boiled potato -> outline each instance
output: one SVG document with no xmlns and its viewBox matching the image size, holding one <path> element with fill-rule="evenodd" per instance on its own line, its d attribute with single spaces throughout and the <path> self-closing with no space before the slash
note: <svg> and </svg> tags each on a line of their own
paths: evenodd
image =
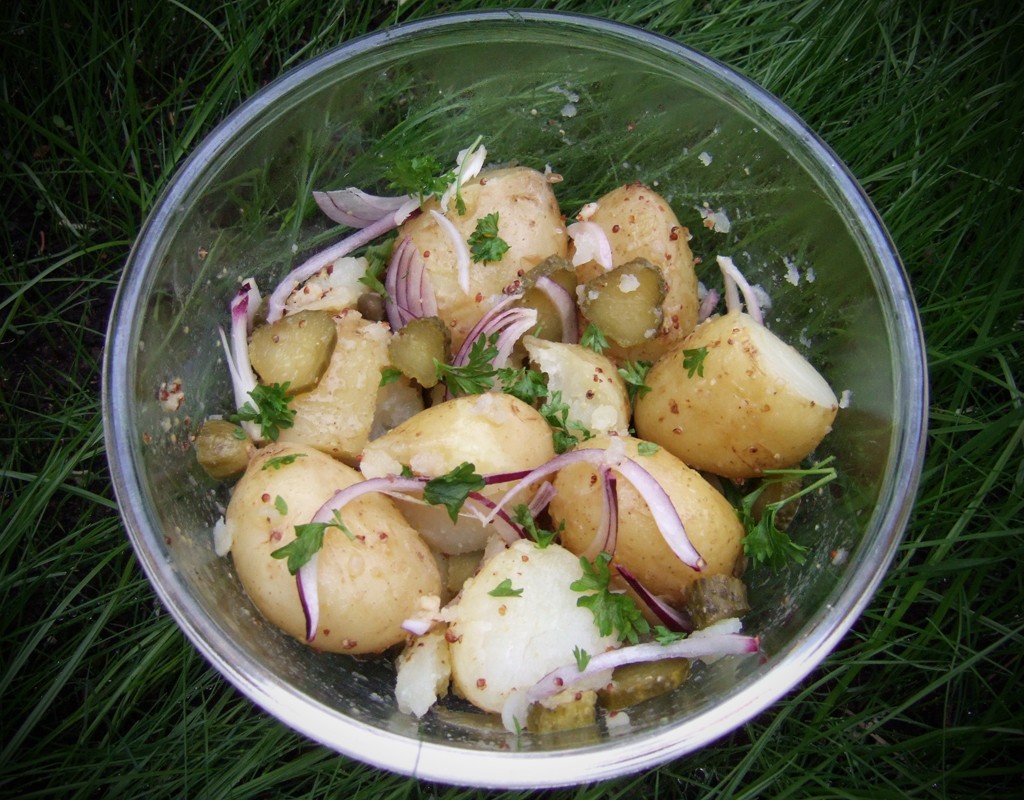
<svg viewBox="0 0 1024 800">
<path fill-rule="evenodd" d="M 367 445 L 360 461 L 360 470 L 368 478 L 400 473 L 405 465 L 417 474 L 435 477 L 449 472 L 465 462 L 473 464 L 478 474 L 534 469 L 555 456 L 551 431 L 545 420 L 534 408 L 512 396 L 500 393 L 487 393 L 456 398 L 428 408 Z M 402 512 L 431 545 L 444 553 L 455 554 L 483 550 L 492 531 L 475 519 L 463 517 L 453 524 L 444 507 L 402 503 Z M 482 493 L 496 499 L 508 488 L 509 483 L 486 487 Z M 528 502 L 531 494 L 523 493 L 521 502 Z"/>
<path fill-rule="evenodd" d="M 483 710 L 500 713 L 513 692 L 526 690 L 552 669 L 574 663 L 575 647 L 594 655 L 618 645 L 614 636 L 600 636 L 591 611 L 575 603 L 581 595 L 568 587 L 583 574 L 578 558 L 557 544 L 542 548 L 526 540 L 517 542 L 491 559 L 465 584 L 447 629 L 454 691 Z M 525 713 L 519 723 L 526 727 Z"/>
<path fill-rule="evenodd" d="M 337 341 L 328 367 L 315 388 L 291 398 L 291 408 L 296 412 L 293 427 L 281 429 L 278 441 L 307 444 L 354 465 L 367 440 L 373 424 L 382 369 L 388 364 L 389 328 L 386 323 L 366 322 L 355 310 L 348 310 L 335 317 Z"/>
<path fill-rule="evenodd" d="M 676 606 L 682 604 L 688 585 L 703 574 L 730 574 L 742 550 L 743 528 L 729 502 L 696 472 L 662 447 L 648 455 L 639 455 L 640 440 L 630 437 L 597 437 L 582 444 L 582 448 L 608 449 L 614 442 L 623 444 L 626 454 L 647 470 L 666 491 L 681 519 L 691 542 L 707 564 L 700 574 L 679 559 L 666 543 L 645 502 L 628 480 L 619 476 L 616 485 L 619 515 L 618 537 L 612 563 L 625 565 L 648 590 Z M 556 493 L 548 509 L 555 527 L 563 523 L 562 544 L 571 551 L 582 555 L 590 548 L 599 525 L 602 506 L 602 488 L 596 467 L 585 463 L 570 466 L 560 470 L 554 482 Z"/>
<path fill-rule="evenodd" d="M 503 298 L 503 289 L 551 255 L 566 256 L 568 240 L 560 210 L 548 180 L 541 172 L 525 167 L 508 167 L 485 171 L 462 186 L 461 193 L 467 212 L 460 216 L 453 201 L 445 216 L 455 228 L 463 242 L 467 242 L 476 228 L 479 218 L 498 212 L 498 236 L 510 246 L 499 262 L 469 263 L 469 293 L 459 285 L 456 254 L 449 235 L 430 212 L 439 210 L 438 200 L 432 200 L 424 204 L 422 213 L 410 218 L 399 228 L 398 241 L 410 236 L 425 263 L 437 300 L 438 314 L 451 329 L 453 348 L 457 350 L 468 332 L 495 303 Z"/>
<path fill-rule="evenodd" d="M 797 351 L 742 312 L 734 312 L 707 320 L 654 365 L 645 379 L 650 391 L 637 401 L 635 419 L 638 435 L 661 445 L 694 468 L 737 479 L 757 476 L 767 469 L 794 467 L 808 455 L 830 430 L 838 409 L 838 400 L 826 381 Z M 700 373 L 689 375 L 684 363 L 687 351 L 698 354 L 706 348 Z"/>
<path fill-rule="evenodd" d="M 445 635 L 446 631 L 443 626 L 409 641 L 396 661 L 396 678 L 395 695 L 399 711 L 422 717 L 438 699 L 446 694 L 451 676 L 451 668 L 448 645 Z"/>
<path fill-rule="evenodd" d="M 436 563 L 429 549 L 386 496 L 373 494 L 357 499 L 342 509 L 341 517 L 354 538 L 335 528 L 327 529 L 318 557 L 317 570 L 320 617 L 313 646 L 323 650 L 355 654 L 378 653 L 406 639 L 401 623 L 416 611 L 421 597 L 440 594 L 441 582 Z M 286 560 L 272 557 L 271 553 L 295 539 L 294 525 L 307 523 L 334 492 L 361 480 L 359 473 L 313 448 L 279 443 L 267 446 L 257 454 L 235 488 L 225 518 L 232 542 L 230 551 L 241 582 L 258 609 L 272 623 L 299 640 L 305 640 L 306 624 L 296 586 L 296 579 L 288 570 Z"/>
<path fill-rule="evenodd" d="M 548 341 L 527 335 L 522 340 L 532 363 L 547 376 L 547 384 L 550 392 L 560 391 L 562 401 L 569 406 L 569 419 L 579 422 L 592 434 L 615 432 L 623 434 L 628 432 L 631 412 L 628 395 L 623 379 L 612 362 L 605 356 L 579 345 Z M 577 439 L 582 438 L 582 433 L 572 430 Z"/>
<path fill-rule="evenodd" d="M 655 360 L 675 342 L 692 331 L 697 321 L 698 297 L 693 257 L 688 244 L 688 231 L 680 223 L 668 203 L 655 191 L 642 183 L 634 182 L 615 189 L 598 199 L 596 211 L 589 217 L 589 221 L 598 224 L 606 234 L 611 248 L 613 268 L 641 257 L 659 268 L 666 283 L 666 292 L 662 307 L 661 325 L 654 337 L 643 343 L 628 347 L 614 346 L 608 351 L 613 357 L 632 360 Z M 582 284 L 602 273 L 602 267 L 591 261 L 577 266 L 577 277 Z"/>
</svg>

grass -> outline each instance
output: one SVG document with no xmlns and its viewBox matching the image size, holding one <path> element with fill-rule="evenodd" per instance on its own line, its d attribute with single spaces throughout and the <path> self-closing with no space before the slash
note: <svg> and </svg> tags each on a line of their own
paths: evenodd
<svg viewBox="0 0 1024 800">
<path fill-rule="evenodd" d="M 0 795 L 11 797 L 233 797 L 468 798 L 488 793 L 424 784 L 364 767 L 309 743 L 260 713 L 206 665 L 163 611 L 136 564 L 115 509 L 100 433 L 99 370 L 107 312 L 128 249 L 157 193 L 182 159 L 218 120 L 280 71 L 359 33 L 443 11 L 505 4 L 424 1 L 386 4 L 244 0 L 228 4 L 177 1 L 114 5 L 86 0 L 13 1 L 0 11 L 2 161 L 0 270 Z M 1018 565 L 1024 557 L 1024 287 L 1022 51 L 1024 12 L 988 2 L 893 3 L 880 0 L 625 3 L 583 0 L 522 4 L 594 13 L 661 32 L 729 63 L 777 94 L 825 138 L 868 190 L 907 264 L 925 329 L 931 373 L 930 437 L 921 490 L 910 528 L 886 581 L 841 646 L 788 697 L 713 747 L 639 776 L 545 793 L 553 798 L 635 797 L 1006 797 L 1019 792 L 1018 750 L 1024 743 L 1024 575 Z"/>
</svg>

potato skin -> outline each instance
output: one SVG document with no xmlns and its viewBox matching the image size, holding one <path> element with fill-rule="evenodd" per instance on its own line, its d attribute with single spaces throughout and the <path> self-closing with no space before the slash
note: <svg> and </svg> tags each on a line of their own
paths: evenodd
<svg viewBox="0 0 1024 800">
<path fill-rule="evenodd" d="M 328 528 L 318 559 L 320 621 L 312 646 L 322 650 L 355 654 L 379 653 L 407 637 L 400 624 L 416 610 L 420 597 L 440 594 L 441 582 L 436 562 L 425 544 L 384 495 L 367 495 L 342 509 L 342 518 L 356 539 L 351 541 L 342 531 Z M 237 573 L 249 597 L 269 621 L 300 641 L 305 641 L 305 623 L 294 576 L 288 572 L 286 560 L 273 558 L 270 553 L 295 539 L 294 525 L 308 522 L 335 491 L 362 480 L 358 472 L 312 448 L 278 443 L 261 449 L 234 490 L 225 518 L 233 539 L 231 552 Z M 277 507 L 279 496 L 287 507 L 283 515 Z M 292 463 L 270 462 L 294 455 Z"/>
<path fill-rule="evenodd" d="M 568 248 L 568 239 L 559 207 L 549 182 L 541 172 L 525 167 L 489 169 L 462 186 L 461 193 L 467 210 L 463 216 L 456 211 L 454 200 L 445 215 L 458 231 L 463 241 L 468 241 L 480 218 L 494 212 L 499 214 L 498 235 L 509 245 L 509 249 L 498 263 L 470 263 L 468 295 L 459 286 L 455 254 L 449 237 L 429 211 L 440 210 L 437 199 L 424 204 L 422 213 L 407 220 L 399 229 L 398 240 L 410 235 L 424 261 L 437 298 L 439 315 L 451 329 L 453 349 L 458 348 L 473 325 L 502 297 L 504 288 L 551 255 L 566 256 Z"/>
<path fill-rule="evenodd" d="M 347 310 L 335 317 L 337 340 L 329 366 L 314 389 L 294 396 L 290 405 L 296 413 L 293 427 L 280 430 L 279 441 L 313 446 L 353 466 L 368 439 L 373 423 L 382 368 L 388 364 L 389 328 L 386 323 L 367 322 L 355 310 Z"/>
<path fill-rule="evenodd" d="M 667 492 L 683 523 L 691 542 L 707 563 L 700 574 L 680 561 L 666 543 L 641 496 L 626 479 L 618 477 L 616 486 L 619 508 L 619 524 L 617 544 L 612 563 L 624 565 L 651 591 L 675 605 L 681 605 L 688 586 L 702 574 L 731 574 L 742 549 L 743 528 L 729 502 L 701 476 L 663 448 L 650 455 L 639 455 L 640 440 L 630 437 L 597 437 L 582 444 L 582 448 L 607 449 L 616 438 L 625 445 L 625 453 L 652 474 Z M 582 554 L 590 547 L 600 519 L 602 502 L 597 469 L 589 464 L 578 464 L 560 470 L 554 482 L 556 493 L 549 507 L 554 525 L 565 524 L 561 543 L 571 551 Z"/>
<path fill-rule="evenodd" d="M 487 393 L 452 399 L 431 407 L 415 415 L 367 445 L 363 453 L 360 468 L 368 478 L 398 473 L 407 465 L 414 473 L 436 477 L 444 474 L 467 462 L 473 464 L 479 474 L 529 469 L 539 466 L 554 457 L 551 428 L 534 408 L 510 395 L 499 393 Z M 461 518 L 454 526 L 444 508 L 403 504 L 400 509 L 431 545 L 445 553 L 458 554 L 483 549 L 491 530 L 472 519 Z M 509 483 L 487 487 L 483 494 L 499 497 Z M 529 502 L 530 494 L 524 493 L 521 502 Z"/>
<path fill-rule="evenodd" d="M 663 318 L 657 334 L 647 342 L 629 347 L 615 346 L 606 351 L 613 358 L 655 360 L 673 344 L 692 331 L 696 324 L 698 307 L 697 284 L 693 256 L 688 243 L 689 234 L 664 198 L 649 187 L 637 181 L 612 190 L 597 201 L 597 210 L 588 220 L 601 226 L 611 245 L 613 266 L 618 266 L 638 258 L 643 258 L 660 268 L 667 285 L 665 298 L 662 304 Z M 581 284 L 590 280 L 603 270 L 594 261 L 577 266 L 577 278 Z"/>
<path fill-rule="evenodd" d="M 768 469 L 793 467 L 809 454 L 830 430 L 838 409 L 837 399 L 825 382 L 796 351 L 742 313 L 734 312 L 708 320 L 659 360 L 648 373 L 646 381 L 651 390 L 636 402 L 635 421 L 638 436 L 662 445 L 692 467 L 734 479 L 754 477 Z M 809 377 L 802 370 L 811 370 L 811 379 L 803 381 L 811 391 L 804 393 L 774 367 L 780 357 L 799 359 L 802 377 Z M 689 376 L 683 365 L 684 350 L 707 348 L 702 375 Z"/>
</svg>

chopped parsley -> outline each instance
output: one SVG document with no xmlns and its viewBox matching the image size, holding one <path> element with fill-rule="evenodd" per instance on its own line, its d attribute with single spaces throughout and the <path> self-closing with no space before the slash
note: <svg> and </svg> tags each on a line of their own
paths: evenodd
<svg viewBox="0 0 1024 800">
<path fill-rule="evenodd" d="M 497 332 L 489 337 L 482 333 L 472 345 L 465 365 L 456 366 L 434 359 L 437 378 L 444 381 L 452 395 L 482 394 L 493 387 L 497 371 L 492 363 L 498 352 L 496 344 L 498 337 Z"/>
<path fill-rule="evenodd" d="M 274 383 L 270 386 L 259 384 L 249 393 L 253 401 L 244 403 L 237 413 L 228 417 L 231 422 L 253 422 L 259 425 L 263 438 L 273 441 L 277 440 L 281 429 L 292 427 L 294 423 L 295 412 L 289 407 L 287 393 L 289 382 L 281 384 Z"/>
<path fill-rule="evenodd" d="M 382 387 L 394 382 L 402 376 L 402 371 L 394 367 L 389 366 L 380 369 L 381 377 L 379 382 L 379 386 Z"/>
<path fill-rule="evenodd" d="M 704 377 L 704 361 L 708 353 L 708 348 L 705 346 L 693 349 L 683 349 L 683 366 L 687 373 L 687 378 L 692 378 L 695 373 L 700 377 Z"/>
<path fill-rule="evenodd" d="M 497 371 L 497 377 L 503 392 L 511 395 L 522 401 L 532 405 L 535 401 L 546 396 L 547 392 L 547 387 L 543 373 L 526 367 L 519 368 L 502 368 Z"/>
<path fill-rule="evenodd" d="M 383 279 L 394 248 L 395 237 L 391 237 L 383 242 L 367 246 L 364 252 L 364 256 L 367 260 L 368 264 L 366 271 L 358 280 L 370 290 L 379 294 L 386 299 L 390 299 L 383 283 Z"/>
<path fill-rule="evenodd" d="M 511 578 L 505 578 L 493 589 L 488 592 L 489 596 L 500 597 L 520 597 L 524 591 L 522 588 L 516 589 L 512 587 Z"/>
<path fill-rule="evenodd" d="M 608 342 L 604 334 L 597 326 L 592 323 L 588 323 L 580 338 L 580 344 L 598 353 L 603 353 L 609 346 Z"/>
<path fill-rule="evenodd" d="M 766 564 L 774 568 L 782 567 L 789 560 L 802 565 L 806 560 L 807 547 L 794 542 L 787 533 L 776 525 L 776 514 L 782 508 L 802 496 L 822 487 L 837 477 L 837 472 L 830 462 L 834 459 L 830 457 L 805 469 L 766 470 L 761 484 L 742 498 L 738 512 L 746 533 L 743 542 L 744 553 L 755 565 Z M 755 518 L 754 507 L 762 493 L 772 484 L 803 477 L 816 477 L 814 481 L 788 496 L 766 505 L 759 518 Z"/>
<path fill-rule="evenodd" d="M 641 456 L 650 456 L 656 454 L 660 449 L 659 445 L 653 442 L 647 441 L 640 441 L 637 447 L 638 454 Z"/>
<path fill-rule="evenodd" d="M 559 531 L 549 531 L 538 526 L 527 505 L 518 503 L 513 510 L 512 517 L 526 532 L 539 548 L 545 548 L 564 530 L 564 521 L 560 523 Z"/>
<path fill-rule="evenodd" d="M 410 194 L 418 198 L 421 203 L 434 196 L 440 197 L 455 178 L 455 169 L 444 172 L 441 163 L 432 155 L 419 155 L 409 158 L 400 158 L 392 161 L 385 173 L 390 189 Z"/>
<path fill-rule="evenodd" d="M 580 672 L 584 671 L 590 661 L 591 657 L 589 653 L 581 648 L 578 645 L 574 647 L 573 654 L 576 661 L 577 667 Z"/>
<path fill-rule="evenodd" d="M 456 522 L 460 511 L 470 493 L 475 491 L 479 491 L 486 485 L 484 480 L 475 470 L 475 466 L 468 462 L 464 462 L 448 473 L 429 480 L 424 486 L 424 500 L 433 505 L 444 505 L 447 509 L 452 522 Z"/>
<path fill-rule="evenodd" d="M 475 230 L 469 236 L 468 242 L 473 261 L 479 263 L 490 263 L 499 262 L 504 254 L 508 251 L 509 245 L 498 236 L 499 213 L 493 212 L 478 219 Z"/>
<path fill-rule="evenodd" d="M 286 455 L 269 458 L 262 466 L 261 470 L 273 469 L 278 470 L 283 466 L 289 465 L 293 463 L 299 458 L 307 456 L 303 453 L 295 453 Z"/>
<path fill-rule="evenodd" d="M 629 399 L 631 406 L 638 399 L 646 395 L 651 389 L 645 382 L 647 374 L 652 366 L 652 362 L 639 360 L 635 361 L 627 361 L 617 370 L 626 384 Z"/>
<path fill-rule="evenodd" d="M 656 641 L 661 645 L 665 646 L 686 638 L 687 634 L 683 632 L 670 631 L 666 626 L 658 625 L 653 628 L 653 634 Z"/>
<path fill-rule="evenodd" d="M 274 506 L 278 513 L 283 516 L 283 515 L 287 514 L 288 508 L 287 503 L 281 495 L 276 495 L 274 502 Z"/>
<path fill-rule="evenodd" d="M 583 576 L 572 583 L 569 588 L 578 592 L 593 592 L 577 598 L 577 606 L 589 608 L 593 614 L 598 631 L 603 637 L 616 632 L 621 641 L 628 641 L 632 644 L 637 644 L 640 636 L 647 634 L 651 629 L 634 600 L 628 594 L 613 592 L 610 588 L 611 575 L 609 566 L 612 556 L 606 552 L 600 552 L 592 564 L 584 557 L 580 556 L 580 562 L 583 569 Z"/>
</svg>

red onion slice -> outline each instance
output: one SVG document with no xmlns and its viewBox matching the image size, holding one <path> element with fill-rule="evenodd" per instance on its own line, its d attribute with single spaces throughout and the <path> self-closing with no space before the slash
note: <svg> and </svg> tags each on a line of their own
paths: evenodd
<svg viewBox="0 0 1024 800">
<path fill-rule="evenodd" d="M 267 321 L 271 323 L 283 317 L 286 299 L 296 287 L 329 265 L 395 228 L 398 224 L 395 214 L 388 214 L 376 222 L 351 235 L 309 258 L 305 262 L 294 269 L 281 281 L 270 296 L 268 306 Z"/>
<path fill-rule="evenodd" d="M 312 642 L 315 637 L 319 620 L 319 606 L 317 568 L 318 555 L 314 554 L 296 573 L 296 583 L 300 602 L 306 622 L 306 642 Z"/>
<path fill-rule="evenodd" d="M 703 322 L 711 316 L 720 299 L 718 291 L 714 289 L 709 289 L 705 294 L 699 306 L 697 320 L 698 323 Z"/>
<path fill-rule="evenodd" d="M 603 229 L 597 223 L 586 221 L 574 222 L 566 228 L 567 232 L 573 240 L 574 250 L 572 261 L 574 267 L 594 260 L 606 271 L 611 270 L 613 265 L 613 258 L 610 243 Z"/>
<path fill-rule="evenodd" d="M 692 632 L 693 626 L 688 614 L 679 611 L 665 603 L 648 589 L 624 566 L 616 564 L 616 568 L 623 579 L 649 609 L 655 614 L 665 627 L 674 632 Z"/>
<path fill-rule="evenodd" d="M 312 196 L 323 213 L 334 222 L 354 228 L 362 229 L 378 221 L 389 214 L 393 215 L 411 202 L 418 207 L 419 201 L 411 195 L 391 196 L 372 195 L 355 187 L 347 187 L 339 190 L 323 191 L 313 191 Z"/>
<path fill-rule="evenodd" d="M 395 248 L 385 274 L 385 288 L 388 294 L 385 304 L 387 317 L 393 331 L 396 331 L 413 319 L 436 315 L 437 311 L 436 299 L 424 262 L 410 237 L 406 236 Z"/>
<path fill-rule="evenodd" d="M 574 299 L 565 288 L 547 276 L 540 276 L 534 285 L 545 294 L 557 310 L 562 328 L 561 342 L 575 344 L 579 338 L 577 320 L 577 311 Z"/>
<path fill-rule="evenodd" d="M 602 503 L 601 514 L 598 528 L 589 546 L 581 555 L 592 561 L 603 551 L 613 556 L 617 545 L 618 519 L 618 502 L 616 488 L 617 481 L 610 467 L 603 464 L 599 469 L 599 473 L 602 490 Z"/>
<path fill-rule="evenodd" d="M 699 572 L 706 563 L 689 540 L 682 522 L 667 493 L 652 475 L 639 464 L 625 455 L 617 456 L 606 450 L 582 447 L 557 456 L 539 467 L 528 472 L 503 496 L 489 516 L 491 518 L 515 496 L 532 483 L 572 464 L 587 463 L 600 467 L 606 465 L 615 470 L 630 482 L 644 500 L 665 541 L 681 561 Z M 514 474 L 502 474 L 502 482 L 516 479 Z M 484 477 L 488 483 L 500 482 L 493 477 Z"/>
<path fill-rule="evenodd" d="M 724 279 L 726 294 L 726 305 L 729 312 L 740 310 L 739 296 L 737 292 L 737 285 L 743 296 L 747 314 L 760 325 L 764 324 L 762 311 L 753 288 L 733 262 L 731 257 L 717 255 L 716 259 Z"/>
</svg>

